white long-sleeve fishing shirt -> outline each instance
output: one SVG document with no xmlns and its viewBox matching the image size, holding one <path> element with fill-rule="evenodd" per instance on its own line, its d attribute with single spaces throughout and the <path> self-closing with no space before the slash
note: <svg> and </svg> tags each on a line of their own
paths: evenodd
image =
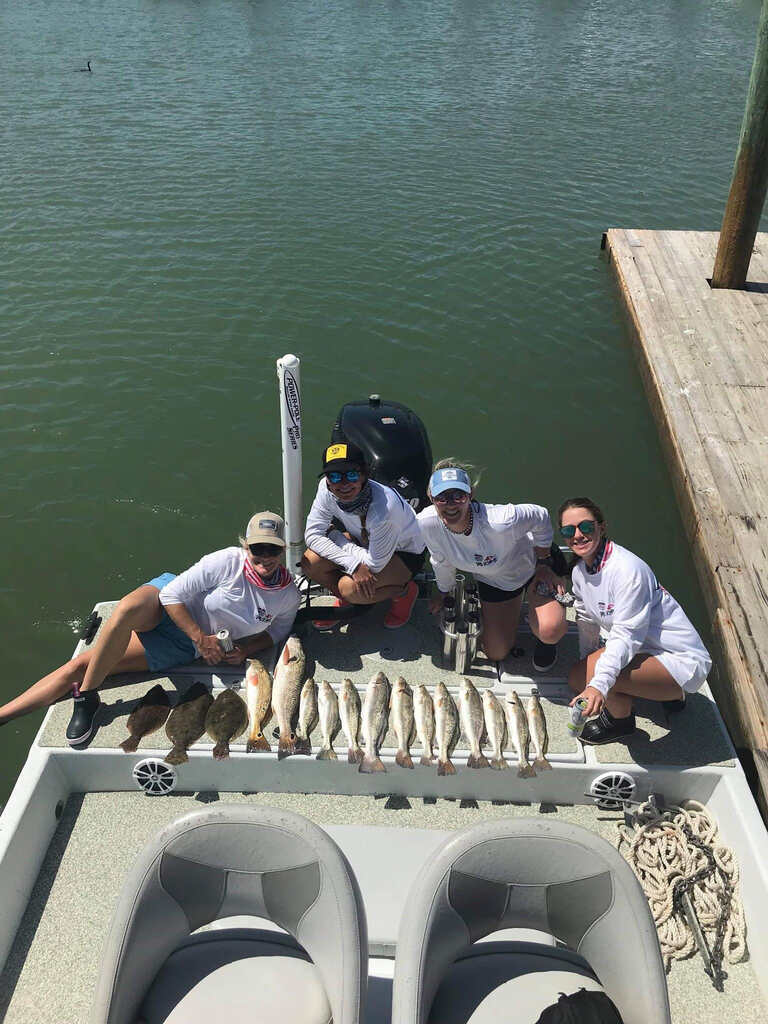
<svg viewBox="0 0 768 1024">
<path fill-rule="evenodd" d="M 604 651 L 597 662 L 595 674 L 589 685 L 605 696 L 615 683 L 619 674 L 638 653 L 654 655 L 666 653 L 691 657 L 700 663 L 706 663 L 701 678 L 705 678 L 711 659 L 698 634 L 679 604 L 658 582 L 650 567 L 636 555 L 612 541 L 607 541 L 597 572 L 589 573 L 582 561 L 578 561 L 572 570 L 572 587 L 576 599 L 575 606 L 580 619 L 586 619 L 598 626 L 606 638 Z"/>
<path fill-rule="evenodd" d="M 473 524 L 471 533 L 467 535 L 451 532 L 441 521 L 434 506 L 424 509 L 417 517 L 424 541 L 428 547 L 438 589 L 444 593 L 450 591 L 455 582 L 456 570 L 472 572 L 475 578 L 504 591 L 512 591 L 524 585 L 534 573 L 536 562 L 535 547 L 550 548 L 554 530 L 547 509 L 537 504 L 488 504 L 472 502 Z"/>
<path fill-rule="evenodd" d="M 375 481 L 370 481 L 372 499 L 366 515 L 365 528 L 368 534 L 368 547 L 363 546 L 360 542 L 362 527 L 360 514 L 343 510 L 328 488 L 326 480 L 322 477 L 305 526 L 305 542 L 312 551 L 338 565 L 349 575 L 361 564 L 365 564 L 373 574 L 381 571 L 391 560 L 396 551 L 422 553 L 424 546 L 413 509 L 396 491 Z M 354 540 L 348 540 L 341 531 L 330 526 L 335 517 Z"/>
</svg>

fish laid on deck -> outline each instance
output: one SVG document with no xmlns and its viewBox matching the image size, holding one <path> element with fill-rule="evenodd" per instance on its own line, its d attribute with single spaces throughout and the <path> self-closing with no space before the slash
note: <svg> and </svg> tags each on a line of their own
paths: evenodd
<svg viewBox="0 0 768 1024">
<path fill-rule="evenodd" d="M 459 713 L 455 703 L 443 682 L 439 682 L 435 688 L 434 703 L 435 715 L 436 737 L 438 749 L 438 775 L 449 775 L 456 774 L 456 769 L 451 760 L 451 756 L 459 739 Z"/>
<path fill-rule="evenodd" d="M 528 704 L 527 717 L 531 739 L 536 755 L 533 764 L 534 770 L 551 770 L 552 766 L 546 758 L 548 747 L 548 736 L 545 715 L 538 694 L 533 692 Z"/>
<path fill-rule="evenodd" d="M 292 635 L 285 643 L 276 667 L 273 682 L 272 705 L 279 729 L 278 758 L 280 759 L 295 753 L 296 747 L 295 723 L 298 717 L 298 713 L 301 689 L 304 678 L 306 663 L 304 651 L 300 640 Z"/>
<path fill-rule="evenodd" d="M 467 767 L 476 769 L 488 766 L 488 762 L 482 752 L 481 745 L 481 740 L 485 726 L 483 707 L 481 698 L 473 683 L 466 677 L 461 680 L 459 691 L 459 711 L 461 726 L 470 751 L 467 761 Z"/>
<path fill-rule="evenodd" d="M 435 723 L 434 704 L 431 696 L 425 685 L 421 684 L 416 688 L 414 696 L 414 717 L 418 738 L 422 746 L 422 755 L 420 761 L 421 765 L 432 766 L 434 761 Z"/>
<path fill-rule="evenodd" d="M 379 756 L 381 744 L 386 734 L 388 723 L 388 711 L 391 687 L 387 677 L 383 672 L 378 672 L 368 685 L 362 712 L 362 731 L 365 748 L 365 753 L 359 767 L 360 772 L 369 773 L 387 771 Z"/>
<path fill-rule="evenodd" d="M 484 689 L 482 695 L 482 699 L 486 733 L 491 749 L 490 767 L 497 770 L 507 769 L 507 763 L 503 755 L 507 731 L 504 710 L 499 700 L 490 689 Z"/>
<path fill-rule="evenodd" d="M 530 738 L 528 719 L 516 690 L 506 694 L 506 705 L 508 736 L 518 758 L 518 776 L 525 778 L 535 776 L 535 772 L 530 763 L 528 757 Z"/>
<path fill-rule="evenodd" d="M 246 729 L 248 722 L 248 713 L 246 705 L 242 699 L 234 690 L 227 688 L 220 692 L 207 711 L 205 722 L 205 730 L 214 743 L 212 754 L 214 759 L 222 760 L 230 756 L 230 742 L 240 736 Z"/>
<path fill-rule="evenodd" d="M 165 759 L 169 764 L 176 765 L 188 761 L 187 751 L 191 745 L 202 737 L 204 733 L 207 713 L 213 702 L 213 697 L 204 684 L 197 682 L 186 691 L 172 711 L 166 723 L 166 734 L 174 746 Z"/>
<path fill-rule="evenodd" d="M 401 675 L 396 681 L 392 692 L 391 707 L 393 726 L 398 742 L 398 749 L 396 755 L 396 763 L 403 767 L 410 768 L 414 767 L 410 752 L 410 746 L 415 737 L 414 706 L 413 695 L 410 687 Z"/>
<path fill-rule="evenodd" d="M 309 678 L 304 684 L 301 691 L 299 707 L 299 714 L 295 737 L 295 754 L 311 755 L 311 742 L 310 737 L 318 722 L 318 698 L 317 687 L 313 678 Z"/>
<path fill-rule="evenodd" d="M 322 743 L 321 748 L 317 755 L 317 760 L 337 760 L 337 755 L 333 747 L 333 741 L 340 728 L 339 701 L 335 691 L 328 681 L 322 681 L 319 686 L 318 693 L 318 712 Z"/>
<path fill-rule="evenodd" d="M 155 684 L 141 699 L 129 716 L 126 724 L 129 735 L 120 745 L 124 752 L 135 752 L 142 738 L 160 729 L 166 722 L 170 713 L 170 702 L 168 694 L 160 684 Z"/>
<path fill-rule="evenodd" d="M 249 716 L 249 733 L 246 748 L 248 753 L 261 750 L 270 751 L 271 747 L 264 734 L 264 729 L 271 717 L 272 685 L 272 676 L 258 659 L 248 659 L 248 665 L 245 678 L 246 698 Z"/>
<path fill-rule="evenodd" d="M 362 760 L 364 755 L 359 743 L 361 719 L 361 700 L 357 689 L 350 679 L 345 678 L 340 688 L 339 697 L 339 711 L 342 724 L 348 744 L 348 764 L 359 764 Z"/>
</svg>

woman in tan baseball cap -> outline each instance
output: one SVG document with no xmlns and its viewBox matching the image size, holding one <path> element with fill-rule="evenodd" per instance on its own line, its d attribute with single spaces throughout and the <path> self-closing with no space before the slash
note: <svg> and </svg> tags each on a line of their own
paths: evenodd
<svg viewBox="0 0 768 1024">
<path fill-rule="evenodd" d="M 178 576 L 166 571 L 124 596 L 102 628 L 93 647 L 53 671 L 0 709 L 0 725 L 25 713 L 46 706 L 72 692 L 75 706 L 66 737 L 73 747 L 85 743 L 91 735 L 100 705 L 97 689 L 111 673 L 139 671 L 163 671 L 201 658 L 208 664 L 226 663 L 234 666 L 264 649 L 282 644 L 290 632 L 300 600 L 298 590 L 283 563 L 285 532 L 283 518 L 268 510 L 252 516 L 240 544 L 208 554 Z M 235 646 L 226 653 L 216 637 L 222 629 L 227 629 Z"/>
</svg>

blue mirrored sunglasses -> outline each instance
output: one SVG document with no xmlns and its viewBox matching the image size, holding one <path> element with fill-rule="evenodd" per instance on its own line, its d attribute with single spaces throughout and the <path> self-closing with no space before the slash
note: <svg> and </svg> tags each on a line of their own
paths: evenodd
<svg viewBox="0 0 768 1024">
<path fill-rule="evenodd" d="M 340 484 L 344 478 L 351 483 L 358 481 L 361 475 L 360 471 L 356 470 L 348 470 L 344 472 L 338 471 L 330 471 L 325 474 L 328 481 L 334 484 Z"/>
<path fill-rule="evenodd" d="M 588 536 L 592 535 L 595 531 L 596 525 L 596 521 L 592 520 L 584 520 L 577 524 L 581 533 Z M 565 525 L 560 528 L 560 532 L 563 537 L 569 539 L 574 537 L 577 526 L 573 525 Z"/>
</svg>

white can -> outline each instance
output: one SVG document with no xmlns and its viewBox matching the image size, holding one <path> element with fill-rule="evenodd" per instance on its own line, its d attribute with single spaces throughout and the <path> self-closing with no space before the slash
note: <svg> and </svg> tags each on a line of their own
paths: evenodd
<svg viewBox="0 0 768 1024">
<path fill-rule="evenodd" d="M 234 647 L 234 644 L 231 638 L 230 631 L 225 628 L 217 631 L 217 639 L 219 644 L 224 652 L 228 653 L 232 651 Z"/>
</svg>

